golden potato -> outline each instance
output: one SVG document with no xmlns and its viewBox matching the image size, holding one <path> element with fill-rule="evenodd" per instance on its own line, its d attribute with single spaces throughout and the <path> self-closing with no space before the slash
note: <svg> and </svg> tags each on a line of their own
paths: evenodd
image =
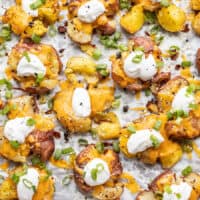
<svg viewBox="0 0 200 200">
<path fill-rule="evenodd" d="M 192 27 L 196 34 L 200 35 L 200 13 L 198 13 L 194 18 L 192 21 Z"/>
<path fill-rule="evenodd" d="M 191 6 L 192 9 L 195 10 L 200 10 L 200 0 L 190 0 Z"/>
<path fill-rule="evenodd" d="M 52 178 L 52 177 L 47 174 L 47 171 L 36 168 L 35 168 L 39 173 L 40 177 L 39 178 L 39 183 L 35 193 L 33 197 L 33 200 L 42 200 L 46 199 L 51 200 L 53 199 L 54 191 L 54 182 Z M 2 200 L 6 200 L 17 199 L 18 196 L 17 193 L 16 183 L 12 181 L 12 175 L 15 173 L 19 173 L 24 171 L 23 167 L 18 167 L 13 170 L 9 172 L 9 174 L 8 178 L 6 178 L 0 186 L 0 199 Z"/>
<path fill-rule="evenodd" d="M 130 11 L 129 11 L 124 15 L 122 16 L 120 20 L 120 24 L 127 32 L 132 34 L 136 32 L 141 29 L 144 23 L 144 16 L 143 9 L 141 5 L 135 5 L 137 6 L 133 6 Z"/>
<path fill-rule="evenodd" d="M 152 12 L 159 9 L 160 7 L 160 3 L 158 2 L 154 2 L 151 0 L 137 0 L 133 1 L 137 4 L 138 4 L 142 5 L 144 9 Z"/>
<path fill-rule="evenodd" d="M 166 30 L 170 32 L 178 32 L 182 30 L 184 26 L 186 20 L 186 16 L 183 10 L 175 5 L 173 4 L 169 5 L 171 6 L 166 7 L 162 7 L 159 11 L 157 16 L 159 24 Z"/>
<path fill-rule="evenodd" d="M 38 94 L 44 93 L 52 89 L 57 86 L 58 80 L 58 76 L 60 71 L 62 67 L 62 64 L 58 55 L 56 51 L 52 46 L 44 44 L 30 44 L 22 41 L 13 47 L 11 52 L 8 58 L 8 65 L 7 72 L 9 77 L 13 78 L 19 82 L 22 89 L 26 90 L 27 92 L 34 93 L 40 93 Z M 46 68 L 46 73 L 44 77 L 38 82 L 37 83 L 37 78 L 36 76 L 32 76 L 22 77 L 17 75 L 17 67 L 19 62 L 24 55 L 25 51 L 33 54 L 38 57 Z"/>
<path fill-rule="evenodd" d="M 96 129 L 97 131 L 97 133 L 100 138 L 105 140 L 110 139 L 114 139 L 119 137 L 120 131 L 120 125 L 119 120 L 115 113 L 111 112 L 107 113 L 97 113 L 94 118 L 94 121 L 99 124 Z"/>
<path fill-rule="evenodd" d="M 67 32 L 69 37 L 75 42 L 79 44 L 86 44 L 91 42 L 92 38 L 92 36 L 93 28 L 91 24 L 82 23 L 78 18 L 75 18 L 70 21 L 68 21 Z"/>
<path fill-rule="evenodd" d="M 91 193 L 96 198 L 100 200 L 107 200 L 114 199 L 112 198 L 117 199 L 121 196 L 123 189 L 123 188 L 122 184 L 118 183 L 119 178 L 122 173 L 122 167 L 120 162 L 119 157 L 114 151 L 109 149 L 104 151 L 103 153 L 100 153 L 96 150 L 95 145 L 89 145 L 77 155 L 75 162 L 74 171 L 74 175 L 75 181 L 80 190 L 84 192 Z M 84 182 L 83 175 L 83 169 L 84 167 L 87 163 L 95 158 L 99 158 L 105 161 L 108 165 L 111 175 L 109 181 L 102 185 L 96 186 L 93 187 L 88 185 Z"/>
<path fill-rule="evenodd" d="M 19 35 L 23 33 L 29 25 L 29 24 L 32 20 L 32 17 L 27 14 L 20 6 L 13 6 L 9 8 L 8 8 L 2 18 L 2 22 L 5 23 L 10 24 L 11 26 L 12 31 L 16 34 Z"/>
</svg>

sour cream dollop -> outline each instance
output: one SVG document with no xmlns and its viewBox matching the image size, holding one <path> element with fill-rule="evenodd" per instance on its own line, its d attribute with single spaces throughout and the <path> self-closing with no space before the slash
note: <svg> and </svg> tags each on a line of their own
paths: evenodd
<svg viewBox="0 0 200 200">
<path fill-rule="evenodd" d="M 189 200 L 190 198 L 191 193 L 192 189 L 192 187 L 188 184 L 184 182 L 182 182 L 178 185 L 176 184 L 172 184 L 170 187 L 170 192 L 164 192 L 163 196 L 163 200 Z"/>
<path fill-rule="evenodd" d="M 140 130 L 130 136 L 127 143 L 128 152 L 132 154 L 137 154 L 135 153 L 141 152 L 149 148 L 154 146 L 152 138 L 156 139 L 156 140 L 159 144 L 163 142 L 164 140 L 164 139 L 161 134 L 157 131 L 153 129 L 143 129 L 145 130 Z"/>
<path fill-rule="evenodd" d="M 37 17 L 38 15 L 38 9 L 33 9 L 35 10 L 31 9 L 31 5 L 33 2 L 34 4 L 36 0 L 22 0 L 22 7 L 25 12 L 30 15 L 34 17 Z"/>
<path fill-rule="evenodd" d="M 104 3 L 102 3 L 98 0 L 90 0 L 84 4 L 79 8 L 78 13 L 78 18 L 82 21 L 87 23 L 91 23 L 93 22 L 101 15 L 105 12 L 105 8 L 103 4 Z"/>
<path fill-rule="evenodd" d="M 155 60 L 152 54 L 149 54 L 147 58 L 145 58 L 145 56 L 143 52 L 141 51 L 133 51 L 135 52 L 131 52 L 127 57 L 124 62 L 124 71 L 127 76 L 133 78 L 139 78 L 145 81 L 152 79 L 153 76 L 157 73 L 157 69 Z M 137 56 L 141 56 L 141 62 L 137 63 L 134 63 L 132 60 Z"/>
<path fill-rule="evenodd" d="M 109 180 L 110 176 L 110 171 L 108 166 L 106 162 L 101 159 L 97 158 L 96 158 L 88 162 L 84 168 L 84 173 L 85 173 L 84 177 L 84 181 L 85 181 L 87 185 L 92 186 L 102 185 L 103 184 Z M 96 170 L 96 178 L 95 180 L 92 176 L 92 173 Z"/>
<path fill-rule="evenodd" d="M 30 133 L 34 130 L 35 126 L 28 126 L 27 123 L 28 119 L 30 119 L 30 117 L 24 117 L 22 118 L 17 118 L 10 120 L 7 121 L 4 128 L 4 136 L 10 141 L 16 141 L 20 143 L 20 144 L 24 143 L 25 139 L 29 134 Z"/>
<path fill-rule="evenodd" d="M 39 174 L 37 170 L 33 168 L 29 168 L 26 174 L 20 177 L 19 183 L 17 185 L 17 192 L 19 200 L 32 200 L 34 193 L 35 193 L 33 187 L 36 189 L 37 189 L 39 182 Z"/>
<path fill-rule="evenodd" d="M 76 88 L 73 93 L 72 100 L 72 108 L 74 112 L 77 117 L 88 117 L 90 115 L 91 111 L 91 106 L 90 97 L 87 90 L 83 88 Z"/>
<path fill-rule="evenodd" d="M 23 56 L 19 62 L 17 68 L 17 75 L 20 76 L 36 76 L 38 74 L 46 75 L 46 68 L 41 61 L 36 55 L 29 53 L 27 53 L 27 56 Z"/>
<path fill-rule="evenodd" d="M 190 112 L 188 111 L 192 108 L 190 108 L 190 104 L 193 104 L 195 101 L 194 95 L 192 94 L 188 94 L 187 89 L 188 89 L 187 85 L 186 87 L 181 88 L 176 94 L 173 100 L 172 105 L 172 109 L 173 111 L 178 110 L 182 110 L 186 112 Z"/>
</svg>

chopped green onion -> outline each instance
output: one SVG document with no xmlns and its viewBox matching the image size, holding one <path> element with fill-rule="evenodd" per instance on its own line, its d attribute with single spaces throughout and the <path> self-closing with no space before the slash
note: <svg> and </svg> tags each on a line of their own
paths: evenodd
<svg viewBox="0 0 200 200">
<path fill-rule="evenodd" d="M 48 35 L 51 37 L 55 37 L 57 33 L 57 31 L 54 25 L 50 25 L 48 28 Z"/>
<path fill-rule="evenodd" d="M 160 143 L 157 138 L 156 136 L 152 135 L 150 135 L 150 139 L 152 142 L 153 147 L 157 148 L 160 144 Z"/>
<path fill-rule="evenodd" d="M 10 112 L 11 108 L 11 107 L 7 105 L 2 109 L 0 111 L 0 115 L 6 115 Z"/>
<path fill-rule="evenodd" d="M 51 100 L 48 100 L 48 108 L 51 109 L 53 108 L 53 99 L 49 99 Z"/>
<path fill-rule="evenodd" d="M 116 94 L 115 99 L 120 99 L 121 97 L 121 95 L 117 95 Z"/>
<path fill-rule="evenodd" d="M 117 41 L 121 38 L 121 33 L 119 32 L 115 32 L 114 36 L 113 37 L 114 40 Z"/>
<path fill-rule="evenodd" d="M 36 35 L 37 34 L 33 34 L 31 38 L 33 42 L 37 44 L 40 43 L 41 39 L 40 36 Z"/>
<path fill-rule="evenodd" d="M 46 167 L 44 162 L 42 162 L 38 156 L 34 155 L 31 159 L 32 164 L 35 165 L 39 166 L 41 168 L 45 168 Z"/>
<path fill-rule="evenodd" d="M 120 8 L 121 9 L 130 9 L 131 5 L 131 2 L 128 0 L 119 0 Z"/>
<path fill-rule="evenodd" d="M 163 61 L 160 61 L 156 62 L 156 65 L 158 69 L 162 68 L 164 66 L 164 62 Z"/>
<path fill-rule="evenodd" d="M 154 24 L 156 21 L 156 14 L 154 12 L 146 11 L 145 11 L 144 15 L 145 13 L 145 22 L 152 24 Z"/>
<path fill-rule="evenodd" d="M 161 6 L 166 7 L 168 7 L 170 5 L 170 1 L 168 0 L 161 0 L 160 2 Z"/>
<path fill-rule="evenodd" d="M 92 138 L 95 139 L 97 135 L 97 129 L 93 128 L 90 130 L 90 131 L 92 135 Z"/>
<path fill-rule="evenodd" d="M 117 47 L 121 50 L 119 51 L 128 51 L 128 47 L 123 44 L 121 44 Z"/>
<path fill-rule="evenodd" d="M 171 45 L 168 51 L 171 56 L 176 55 L 179 51 L 181 49 L 177 46 L 173 45 L 172 47 Z"/>
<path fill-rule="evenodd" d="M 102 55 L 101 51 L 99 49 L 95 49 L 92 56 L 95 60 L 99 60 Z"/>
<path fill-rule="evenodd" d="M 6 79 L 0 79 L 0 85 L 6 85 L 7 89 L 10 90 L 12 89 L 12 84 Z"/>
<path fill-rule="evenodd" d="M 179 193 L 177 193 L 176 196 L 179 200 L 181 198 L 181 194 Z"/>
<path fill-rule="evenodd" d="M 114 108 L 115 109 L 120 107 L 120 99 L 115 99 L 112 103 L 112 108 Z"/>
<path fill-rule="evenodd" d="M 159 130 L 162 124 L 162 121 L 161 120 L 157 120 L 156 123 L 155 123 L 153 128 L 156 130 Z"/>
<path fill-rule="evenodd" d="M 189 103 L 189 108 L 190 108 L 194 110 L 198 109 L 198 104 L 195 104 L 191 103 L 190 105 Z"/>
<path fill-rule="evenodd" d="M 12 98 L 12 91 L 8 90 L 5 92 L 5 96 L 7 100 L 8 99 Z"/>
<path fill-rule="evenodd" d="M 145 89 L 144 91 L 145 93 L 146 98 L 147 97 L 151 95 L 151 90 L 149 89 Z"/>
<path fill-rule="evenodd" d="M 32 126 L 36 124 L 36 121 L 34 119 L 30 118 L 29 118 L 26 123 L 27 126 Z"/>
<path fill-rule="evenodd" d="M 150 34 L 152 35 L 156 35 L 160 30 L 160 26 L 159 25 L 155 25 L 151 27 L 153 28 L 150 29 Z"/>
<path fill-rule="evenodd" d="M 26 50 L 23 54 L 23 55 L 29 63 L 31 60 L 29 56 L 27 51 Z"/>
<path fill-rule="evenodd" d="M 104 169 L 104 167 L 102 163 L 100 163 L 96 165 L 96 170 L 97 168 L 98 172 L 102 172 Z"/>
<path fill-rule="evenodd" d="M 19 181 L 20 176 L 16 175 L 18 174 L 13 174 L 11 178 L 13 182 L 17 184 Z"/>
<path fill-rule="evenodd" d="M 21 176 L 25 175 L 27 172 L 27 165 L 23 165 L 23 170 L 19 172 L 14 173 L 11 177 L 12 181 L 17 184 L 19 181 Z"/>
<path fill-rule="evenodd" d="M 192 152 L 193 148 L 193 144 L 191 140 L 187 140 L 185 139 L 181 141 L 180 144 L 183 151 L 184 152 L 188 153 Z"/>
<path fill-rule="evenodd" d="M 95 146 L 97 151 L 100 153 L 103 153 L 104 151 L 104 144 L 101 142 L 97 142 Z"/>
<path fill-rule="evenodd" d="M 87 146 L 88 145 L 88 141 L 86 139 L 80 138 L 78 141 L 79 145 L 82 146 Z"/>
<path fill-rule="evenodd" d="M 140 63 L 142 60 L 143 55 L 135 55 L 132 60 L 132 62 L 136 63 Z"/>
<path fill-rule="evenodd" d="M 160 45 L 161 41 L 162 42 L 164 38 L 165 37 L 159 34 L 157 35 L 156 35 L 155 39 L 155 43 L 158 45 Z"/>
<path fill-rule="evenodd" d="M 66 155 L 64 154 L 70 155 L 75 153 L 74 149 L 71 147 L 67 147 L 69 148 L 62 149 L 62 154 L 63 154 Z"/>
<path fill-rule="evenodd" d="M 54 159 L 56 160 L 60 160 L 60 159 L 62 155 L 62 150 L 60 149 L 56 149 L 55 153 L 54 154 Z"/>
<path fill-rule="evenodd" d="M 195 92 L 196 88 L 196 86 L 192 84 L 188 86 L 186 90 L 186 92 L 187 94 L 186 93 L 187 96 L 191 95 Z"/>
<path fill-rule="evenodd" d="M 11 39 L 11 35 L 12 31 L 11 30 L 11 26 L 9 24 L 5 24 L 3 25 L 2 26 L 0 32 L 0 38 L 2 38 L 6 41 L 10 41 Z"/>
<path fill-rule="evenodd" d="M 135 127 L 133 125 L 129 125 L 127 128 L 128 131 L 133 134 L 136 133 Z"/>
<path fill-rule="evenodd" d="M 113 150 L 117 153 L 119 153 L 120 152 L 119 141 L 114 141 L 112 147 L 113 145 Z"/>
<path fill-rule="evenodd" d="M 103 77 L 107 77 L 109 75 L 109 71 L 107 70 L 102 70 L 99 72 Z"/>
<path fill-rule="evenodd" d="M 40 74 L 42 73 L 38 74 L 37 73 L 36 80 L 36 84 L 38 84 L 38 85 L 42 82 L 44 78 L 44 74 Z"/>
<path fill-rule="evenodd" d="M 36 189 L 36 188 L 30 180 L 23 178 L 25 179 L 22 179 L 23 184 L 29 189 L 32 189 L 35 193 Z"/>
<path fill-rule="evenodd" d="M 192 65 L 191 61 L 183 61 L 181 64 L 181 66 L 185 68 L 186 67 L 190 67 Z"/>
<path fill-rule="evenodd" d="M 172 188 L 171 190 L 170 186 L 165 186 L 164 189 L 165 192 L 169 194 L 172 194 Z"/>
<path fill-rule="evenodd" d="M 30 8 L 33 10 L 36 10 L 37 9 L 45 3 L 45 0 L 36 0 L 34 3 L 30 4 Z"/>
<path fill-rule="evenodd" d="M 96 70 L 99 71 L 107 69 L 107 65 L 105 64 L 99 64 L 96 66 Z"/>
<path fill-rule="evenodd" d="M 97 168 L 93 168 L 91 171 L 91 176 L 93 180 L 97 180 L 97 176 L 98 170 Z"/>
<path fill-rule="evenodd" d="M 68 186 L 71 180 L 71 176 L 70 175 L 66 175 L 62 180 L 62 185 L 66 186 L 67 184 Z"/>
<path fill-rule="evenodd" d="M 182 170 L 182 175 L 185 176 L 190 175 L 188 174 L 192 173 L 192 171 L 193 171 L 191 166 L 188 166 Z"/>
<path fill-rule="evenodd" d="M 12 148 L 17 149 L 18 149 L 20 145 L 18 141 L 11 141 L 9 142 L 12 147 Z"/>
</svg>

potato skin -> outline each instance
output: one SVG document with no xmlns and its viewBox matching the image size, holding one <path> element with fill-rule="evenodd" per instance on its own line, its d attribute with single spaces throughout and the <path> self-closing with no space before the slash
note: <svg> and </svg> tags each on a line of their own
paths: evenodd
<svg viewBox="0 0 200 200">
<path fill-rule="evenodd" d="M 178 32 L 182 30 L 185 22 L 186 20 L 186 16 L 183 10 L 175 5 L 173 4 L 169 5 L 171 6 L 166 7 L 162 7 L 159 11 L 157 17 L 158 17 L 158 21 L 162 27 L 166 30 L 170 32 Z"/>
<path fill-rule="evenodd" d="M 40 93 L 38 94 L 44 93 L 52 89 L 57 85 L 58 81 L 58 75 L 61 70 L 62 66 L 62 64 L 59 57 L 57 52 L 56 51 L 51 45 L 41 44 L 26 43 L 23 41 L 21 41 L 13 47 L 11 52 L 8 58 L 8 68 L 7 68 L 9 75 L 20 83 L 21 88 L 25 90 L 30 93 Z M 42 62 L 46 68 L 46 74 L 43 79 L 39 85 L 37 85 L 35 81 L 37 79 L 34 77 L 19 77 L 17 74 L 17 66 L 25 51 L 35 54 Z"/>
<path fill-rule="evenodd" d="M 121 175 L 122 171 L 122 166 L 119 159 L 118 155 L 114 151 L 109 149 L 104 151 L 105 152 L 101 154 L 96 150 L 95 145 L 91 144 L 92 145 L 89 145 L 77 155 L 75 162 L 74 171 L 74 175 L 75 181 L 77 185 L 82 192 L 88 192 L 86 193 L 94 192 L 94 195 L 97 199 L 104 200 L 104 198 L 101 198 L 107 196 L 104 194 L 108 194 L 110 197 L 110 192 L 112 195 L 114 191 L 115 192 L 119 195 L 115 199 L 119 198 L 123 190 L 121 185 L 120 185 L 115 182 L 113 186 L 114 187 L 107 186 L 106 183 L 104 185 L 95 187 L 88 186 L 84 181 L 83 176 L 83 169 L 86 164 L 90 161 L 95 158 L 100 158 L 104 160 L 108 164 L 111 174 L 110 180 L 117 181 L 118 177 Z M 105 199 L 109 199 L 107 198 L 105 198 Z"/>
<path fill-rule="evenodd" d="M 129 11 L 124 15 L 122 16 L 120 20 L 120 24 L 128 33 L 132 34 L 136 32 L 141 29 L 144 23 L 144 16 L 143 9 L 141 5 L 135 5 L 137 6 L 133 6 L 130 11 Z"/>
</svg>

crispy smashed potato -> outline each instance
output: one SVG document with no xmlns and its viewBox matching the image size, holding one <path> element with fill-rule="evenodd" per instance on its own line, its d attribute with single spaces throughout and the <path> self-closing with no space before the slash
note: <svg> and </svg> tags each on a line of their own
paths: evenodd
<svg viewBox="0 0 200 200">
<path fill-rule="evenodd" d="M 106 150 L 101 154 L 96 150 L 95 145 L 88 145 L 84 150 L 80 152 L 75 161 L 74 174 L 75 181 L 77 185 L 82 192 L 92 193 L 92 195 L 96 198 L 100 200 L 105 200 L 118 199 L 121 195 L 123 191 L 123 187 L 121 183 L 117 183 L 119 177 L 122 173 L 122 167 L 118 156 L 114 151 L 110 150 Z M 83 167 L 90 161 L 96 158 L 100 158 L 105 161 L 108 165 L 110 170 L 111 175 L 110 180 L 106 183 L 102 185 L 93 187 L 89 186 L 84 182 L 83 175 Z"/>
<path fill-rule="evenodd" d="M 200 35 L 200 27 L 199 29 L 200 25 L 200 13 L 198 13 L 194 18 L 192 21 L 192 27 L 196 34 L 199 35 Z"/>
<path fill-rule="evenodd" d="M 183 10 L 175 5 L 173 4 L 169 5 L 171 6 L 166 7 L 162 7 L 159 11 L 157 17 L 158 17 L 158 21 L 162 27 L 166 30 L 170 32 L 178 32 L 182 30 L 184 26 L 186 20 L 186 16 Z"/>
<path fill-rule="evenodd" d="M 52 89 L 57 85 L 58 81 L 58 75 L 62 67 L 62 64 L 58 55 L 56 51 L 52 46 L 43 44 L 32 44 L 26 43 L 22 41 L 13 47 L 11 52 L 8 58 L 8 66 L 7 71 L 8 75 L 16 80 L 20 83 L 21 88 L 25 90 L 30 93 L 40 93 L 38 94 L 44 93 Z M 36 77 L 30 77 L 32 76 L 25 77 L 21 77 L 17 75 L 17 67 L 20 60 L 24 55 L 24 52 L 29 52 L 35 55 L 39 58 L 46 68 L 46 73 L 42 80 L 38 83 L 36 81 Z"/>
<path fill-rule="evenodd" d="M 126 129 L 121 129 L 121 134 L 119 140 L 119 145 L 121 150 L 128 158 L 132 158 L 135 157 L 142 161 L 143 162 L 149 164 L 155 164 L 159 160 L 163 168 L 170 168 L 179 161 L 182 156 L 182 150 L 179 144 L 176 143 L 171 141 L 166 138 L 165 125 L 165 124 L 167 120 L 165 115 L 156 115 L 152 114 L 143 118 L 141 118 L 133 122 L 133 126 L 138 130 L 147 129 L 153 128 L 154 125 L 157 120 L 161 120 L 162 121 L 162 125 L 160 128 L 160 132 L 163 136 L 165 139 L 165 141 L 161 143 L 159 147 L 157 148 L 152 148 L 154 147 L 145 150 L 145 151 L 138 153 L 135 155 L 129 153 L 127 147 L 128 138 L 130 137 L 131 133 Z"/>
<path fill-rule="evenodd" d="M 123 68 L 124 62 L 126 58 L 132 51 L 132 49 L 139 47 L 143 47 L 145 54 L 147 55 L 151 53 L 153 54 L 154 58 L 160 60 L 158 59 L 160 56 L 160 51 L 156 45 L 154 43 L 149 37 L 135 36 L 131 38 L 129 42 L 129 51 L 123 52 L 122 52 L 120 57 L 114 56 L 111 58 L 112 64 L 112 74 L 111 74 L 113 79 L 121 88 L 125 88 L 131 91 L 141 91 L 141 90 L 149 88 L 150 84 L 150 81 L 143 81 L 138 78 L 134 78 L 128 77 L 125 73 Z M 134 63 L 133 66 L 134 68 Z"/>
<path fill-rule="evenodd" d="M 132 34 L 138 31 L 139 30 L 140 30 L 144 23 L 144 16 L 143 9 L 141 5 L 137 5 L 133 7 L 132 8 L 132 9 L 126 13 L 126 14 L 122 16 L 120 20 L 120 24 L 127 32 Z"/>
<path fill-rule="evenodd" d="M 188 184 L 192 187 L 192 189 L 189 200 L 198 200 L 200 193 L 200 178 L 199 174 L 195 173 L 191 173 L 187 175 L 182 177 L 183 176 L 179 177 L 178 175 L 171 171 L 167 171 L 161 174 L 153 180 L 149 186 L 149 190 L 145 190 L 139 193 L 136 198 L 138 200 L 154 200 L 159 199 L 159 194 L 161 195 L 165 192 L 165 188 L 168 187 L 169 187 L 173 184 L 179 184 L 182 182 L 184 182 Z"/>
<path fill-rule="evenodd" d="M 37 169 L 37 170 L 39 173 L 40 177 L 39 184 L 33 197 L 33 200 L 42 200 L 46 199 L 51 200 L 53 199 L 54 191 L 54 182 L 51 176 L 48 176 L 47 172 L 44 170 Z M 7 200 L 16 199 L 18 198 L 17 193 L 16 183 L 13 182 L 12 178 L 11 178 L 14 173 L 23 171 L 23 169 L 22 167 L 18 167 L 11 171 L 10 172 L 9 177 L 5 179 L 1 185 L 0 186 L 0 199 L 3 200 Z"/>
<path fill-rule="evenodd" d="M 98 87 L 97 88 L 89 87 L 88 91 L 90 98 L 91 104 L 91 116 L 84 118 L 76 117 L 72 108 L 72 98 L 74 90 L 79 87 L 84 87 L 80 84 L 73 84 L 69 82 L 65 82 L 67 83 L 63 83 L 63 86 L 61 91 L 57 93 L 55 97 L 54 98 L 54 104 L 53 108 L 57 115 L 57 117 L 65 128 L 72 132 L 72 133 L 81 132 L 81 133 L 89 131 L 91 128 L 91 117 L 92 116 L 95 116 L 98 112 L 102 112 L 110 107 L 114 98 L 114 89 L 111 87 L 104 86 L 98 85 Z M 101 101 L 98 100 L 101 99 Z"/>
</svg>

